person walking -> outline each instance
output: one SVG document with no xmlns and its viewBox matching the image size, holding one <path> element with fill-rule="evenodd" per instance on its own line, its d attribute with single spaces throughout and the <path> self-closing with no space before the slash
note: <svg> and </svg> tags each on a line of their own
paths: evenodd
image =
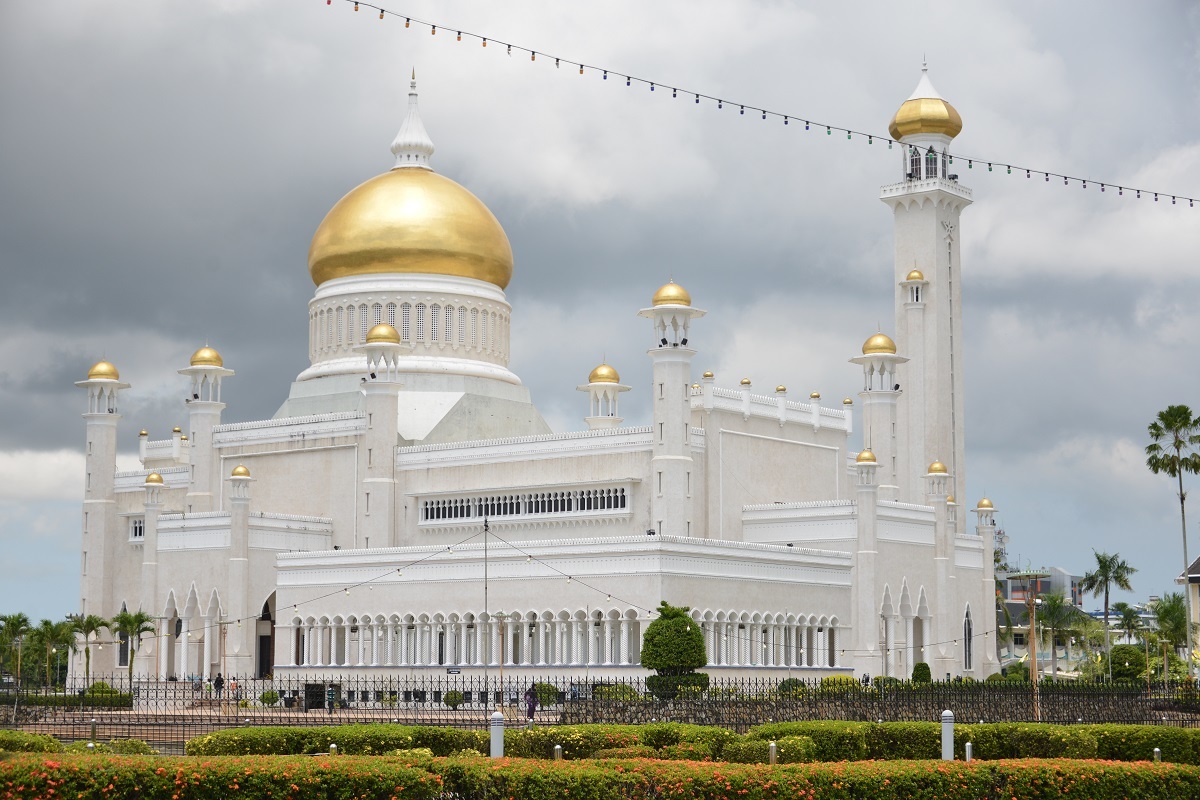
<svg viewBox="0 0 1200 800">
<path fill-rule="evenodd" d="M 213 681 L 213 687 L 215 691 L 215 694 L 218 700 L 221 698 L 222 693 L 225 683 L 222 673 L 219 673 Z"/>
<path fill-rule="evenodd" d="M 532 685 L 526 692 L 524 696 L 524 700 L 527 708 L 527 716 L 530 723 L 534 720 L 537 703 L 537 693 Z"/>
<path fill-rule="evenodd" d="M 336 700 L 336 691 L 332 684 L 328 686 L 326 693 L 326 702 L 328 710 L 328 714 L 332 716 Z"/>
</svg>

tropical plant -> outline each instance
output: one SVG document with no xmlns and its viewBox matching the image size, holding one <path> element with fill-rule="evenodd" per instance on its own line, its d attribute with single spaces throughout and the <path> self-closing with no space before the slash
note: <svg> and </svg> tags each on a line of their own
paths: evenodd
<svg viewBox="0 0 1200 800">
<path fill-rule="evenodd" d="M 46 686 L 52 685 L 51 671 L 55 664 L 55 654 L 57 650 L 75 650 L 75 639 L 74 628 L 70 620 L 54 621 L 47 619 L 42 619 L 37 626 L 30 631 L 29 635 L 30 643 L 42 651 Z"/>
<path fill-rule="evenodd" d="M 1110 590 L 1113 585 L 1128 592 L 1132 589 L 1130 578 L 1137 570 L 1129 565 L 1117 554 L 1102 553 L 1092 550 L 1096 561 L 1096 569 L 1085 574 L 1080 584 L 1080 589 L 1095 596 L 1103 595 L 1105 639 L 1105 653 L 1111 655 L 1111 641 L 1109 633 L 1110 599 Z"/>
<path fill-rule="evenodd" d="M 1151 605 L 1160 639 L 1170 645 L 1173 649 L 1178 650 L 1186 645 L 1189 640 L 1187 609 L 1183 593 L 1173 592 L 1165 595 Z"/>
<path fill-rule="evenodd" d="M 1142 626 L 1139 609 L 1122 601 L 1112 604 L 1112 611 L 1117 619 L 1117 628 L 1121 631 L 1130 644 Z"/>
<path fill-rule="evenodd" d="M 30 627 L 30 619 L 23 613 L 16 613 L 0 617 L 5 652 L 10 660 L 14 646 L 16 644 L 16 679 L 19 684 L 21 677 L 22 639 L 28 632 Z"/>
<path fill-rule="evenodd" d="M 101 631 L 109 629 L 109 621 L 95 614 L 86 615 L 72 615 L 68 617 L 76 633 L 84 638 L 83 650 L 85 658 L 85 684 L 90 684 L 90 639 Z"/>
<path fill-rule="evenodd" d="M 1039 632 L 1047 635 L 1051 654 L 1052 677 L 1057 677 L 1057 649 L 1055 641 L 1059 635 L 1071 636 L 1078 630 L 1081 617 L 1086 616 L 1078 608 L 1068 601 L 1061 592 L 1049 592 L 1041 596 L 1037 619 Z"/>
<path fill-rule="evenodd" d="M 125 638 L 129 644 L 129 649 L 127 662 L 130 692 L 132 692 L 135 656 L 142 636 L 154 631 L 154 617 L 139 609 L 137 612 L 121 611 L 110 621 L 109 628 L 116 636 Z"/>
<path fill-rule="evenodd" d="M 1186 530 L 1186 497 L 1182 479 L 1185 472 L 1193 474 L 1200 474 L 1200 417 L 1194 416 L 1187 405 L 1173 405 L 1158 413 L 1156 418 L 1148 427 L 1148 433 L 1152 441 L 1146 448 L 1148 468 L 1155 474 L 1164 473 L 1177 480 L 1180 509 L 1184 567 L 1183 572 L 1186 580 L 1191 564 L 1188 553 Z M 1188 590 L 1185 599 L 1186 619 L 1192 619 L 1190 586 L 1184 584 Z M 1189 657 L 1193 650 L 1190 630 L 1185 623 L 1186 645 Z"/>
<path fill-rule="evenodd" d="M 704 638 L 701 628 L 689 615 L 690 608 L 670 606 L 666 601 L 661 601 L 658 611 L 658 617 L 648 626 L 644 635 L 641 656 L 641 665 L 658 673 L 647 680 L 647 687 L 659 697 L 673 697 L 681 686 L 707 688 L 708 676 L 695 670 L 707 665 Z"/>
<path fill-rule="evenodd" d="M 932 674 L 929 664 L 925 662 L 916 662 L 914 666 L 911 677 L 913 683 L 922 683 L 926 684 L 932 682 Z"/>
</svg>

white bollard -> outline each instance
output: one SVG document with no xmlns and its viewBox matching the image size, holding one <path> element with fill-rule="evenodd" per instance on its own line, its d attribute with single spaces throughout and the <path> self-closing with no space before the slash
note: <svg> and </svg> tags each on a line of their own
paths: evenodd
<svg viewBox="0 0 1200 800">
<path fill-rule="evenodd" d="M 769 744 L 769 764 L 774 765 L 778 763 L 778 756 L 777 743 L 772 740 Z"/>
<path fill-rule="evenodd" d="M 954 716 L 953 712 L 949 710 L 944 710 L 941 716 L 941 760 L 954 760 Z"/>
<path fill-rule="evenodd" d="M 558 761 L 563 761 L 563 750 L 561 745 L 554 745 L 553 760 Z"/>
<path fill-rule="evenodd" d="M 331 743 L 329 747 L 329 753 L 332 757 L 338 755 L 338 748 L 335 743 Z"/>
<path fill-rule="evenodd" d="M 969 741 L 965 743 L 965 762 L 972 762 L 973 752 L 973 743 Z"/>
<path fill-rule="evenodd" d="M 1161 748 L 1155 747 L 1153 751 L 1153 757 L 1155 763 L 1161 763 Z"/>
<path fill-rule="evenodd" d="M 502 758 L 504 755 L 504 731 L 505 719 L 503 713 L 496 711 L 490 716 L 490 757 L 495 758 Z"/>
</svg>

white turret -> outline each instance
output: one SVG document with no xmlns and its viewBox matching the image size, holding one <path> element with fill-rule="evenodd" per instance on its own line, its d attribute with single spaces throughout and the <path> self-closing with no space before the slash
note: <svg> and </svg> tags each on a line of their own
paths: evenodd
<svg viewBox="0 0 1200 800">
<path fill-rule="evenodd" d="M 359 450 L 358 472 L 360 476 L 357 531 L 362 540 L 353 542 L 354 547 L 387 547 L 396 545 L 397 518 L 396 499 L 399 493 L 395 451 L 398 441 L 398 398 L 401 356 L 412 347 L 401 343 L 401 336 L 395 328 L 385 322 L 374 326 L 367 332 L 364 344 L 354 349 L 366 355 L 366 375 L 361 382 L 367 425 L 363 443 Z"/>
<path fill-rule="evenodd" d="M 587 383 L 577 386 L 577 391 L 589 393 L 589 415 L 584 419 L 590 430 L 617 428 L 624 421 L 619 415 L 618 400 L 619 394 L 629 391 L 631 387 L 620 383 L 620 377 L 616 369 L 606 363 L 602 363 L 591 371 Z"/>
<path fill-rule="evenodd" d="M 224 368 L 222 355 L 215 349 L 206 344 L 192 355 L 188 368 L 179 370 L 179 374 L 190 378 L 190 387 L 185 402 L 189 417 L 188 453 L 192 471 L 184 508 L 190 514 L 217 510 L 219 459 L 213 443 L 213 431 L 221 422 L 221 415 L 225 405 L 221 400 L 221 379 L 234 375 L 234 371 Z"/>
<path fill-rule="evenodd" d="M 408 112 L 391 146 L 391 151 L 395 157 L 395 168 L 419 168 L 430 169 L 430 158 L 436 149 L 424 126 L 419 113 L 417 87 L 414 69 L 410 86 Z"/>
<path fill-rule="evenodd" d="M 859 393 L 863 401 L 863 443 L 877 456 L 879 467 L 879 490 L 881 499 L 897 500 L 898 449 L 896 436 L 897 404 L 901 391 L 897 377 L 897 367 L 909 360 L 898 355 L 895 342 L 888 336 L 880 332 L 868 338 L 862 347 L 862 355 L 851 359 L 851 363 L 860 364 L 863 369 L 863 390 Z"/>
</svg>

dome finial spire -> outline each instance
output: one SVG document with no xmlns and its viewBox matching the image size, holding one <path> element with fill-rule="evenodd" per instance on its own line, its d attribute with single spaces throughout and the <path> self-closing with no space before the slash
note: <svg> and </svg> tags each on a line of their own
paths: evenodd
<svg viewBox="0 0 1200 800">
<path fill-rule="evenodd" d="M 412 73 L 407 114 L 390 148 L 395 157 L 395 168 L 417 168 L 430 169 L 429 161 L 435 149 L 419 115 L 417 87 L 414 66 Z"/>
</svg>

